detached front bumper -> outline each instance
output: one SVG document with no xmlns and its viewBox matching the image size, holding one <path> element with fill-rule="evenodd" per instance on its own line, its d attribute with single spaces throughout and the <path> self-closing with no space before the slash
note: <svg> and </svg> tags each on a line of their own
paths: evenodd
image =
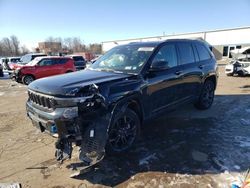
<svg viewBox="0 0 250 188">
<path fill-rule="evenodd" d="M 69 127 L 68 128 L 74 124 L 78 115 L 78 111 L 75 109 L 78 107 L 68 108 L 56 108 L 56 109 L 52 111 L 39 109 L 39 107 L 34 107 L 34 103 L 33 105 L 31 101 L 26 102 L 27 115 L 31 120 L 34 126 L 41 130 L 41 132 L 46 132 L 52 135 L 58 134 L 59 133 L 61 137 L 70 133 L 67 129 L 67 125 Z M 66 113 L 71 110 L 70 114 Z M 68 116 L 71 115 L 71 117 Z"/>
<path fill-rule="evenodd" d="M 15 70 L 13 71 L 8 71 L 11 79 L 14 81 L 15 81 L 20 83 L 22 80 L 22 78 L 20 77 L 22 77 L 19 70 Z"/>
<path fill-rule="evenodd" d="M 74 143 L 80 147 L 79 159 L 88 167 L 93 165 L 100 161 L 104 157 L 105 151 L 105 147 L 108 136 L 108 128 L 110 124 L 111 118 L 111 114 L 103 105 L 100 98 L 93 97 L 85 101 L 77 103 L 77 106 L 72 107 L 68 107 L 49 109 L 40 106 L 34 102 L 30 100 L 27 101 L 26 106 L 28 116 L 31 120 L 34 126 L 42 132 L 46 132 L 53 136 L 58 136 L 58 139 L 56 143 L 56 154 L 57 160 L 63 161 L 64 159 L 71 158 L 72 148 L 72 143 Z"/>
</svg>

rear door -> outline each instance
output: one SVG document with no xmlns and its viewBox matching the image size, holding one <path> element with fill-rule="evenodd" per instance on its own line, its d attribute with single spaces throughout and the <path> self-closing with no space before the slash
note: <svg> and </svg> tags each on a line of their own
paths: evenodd
<svg viewBox="0 0 250 188">
<path fill-rule="evenodd" d="M 53 58 L 53 65 L 52 70 L 53 68 L 53 73 L 52 73 L 53 75 L 62 74 L 66 72 L 67 70 L 65 66 L 65 65 L 67 61 L 67 59 L 65 58 Z"/>
<path fill-rule="evenodd" d="M 200 83 L 202 83 L 202 77 L 203 77 L 205 72 L 208 73 L 209 73 L 209 70 L 213 70 L 214 69 L 210 67 L 213 66 L 213 57 L 209 48 L 204 45 L 204 44 L 200 42 L 196 42 L 194 45 L 198 55 L 198 60 L 197 64 L 200 77 Z M 200 84 L 200 90 L 202 85 L 203 84 Z"/>
<path fill-rule="evenodd" d="M 182 80 L 181 86 L 180 89 L 179 102 L 182 102 L 187 100 L 191 100 L 196 94 L 198 90 L 199 86 L 201 82 L 201 70 L 198 66 L 198 57 L 196 49 L 194 47 L 190 41 L 182 41 L 184 42 L 179 42 L 178 41 L 177 46 L 179 57 L 179 64 L 180 62 L 179 71 L 179 75 L 181 76 Z"/>
</svg>

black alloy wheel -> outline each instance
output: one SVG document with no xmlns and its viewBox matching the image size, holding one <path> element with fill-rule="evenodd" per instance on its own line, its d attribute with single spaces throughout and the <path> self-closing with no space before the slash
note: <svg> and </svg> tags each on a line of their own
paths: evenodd
<svg viewBox="0 0 250 188">
<path fill-rule="evenodd" d="M 138 116 L 135 112 L 130 109 L 126 109 L 125 112 L 116 114 L 113 120 L 109 129 L 109 136 L 108 140 L 107 145 L 108 152 L 115 153 L 120 153 L 126 151 L 132 147 L 136 141 L 138 137 L 140 128 L 140 121 Z"/>
<path fill-rule="evenodd" d="M 195 105 L 198 109 L 204 110 L 210 108 L 213 102 L 214 98 L 215 89 L 215 85 L 213 81 L 210 80 L 206 80 L 204 84 L 202 89 L 201 94 L 198 101 Z"/>
</svg>

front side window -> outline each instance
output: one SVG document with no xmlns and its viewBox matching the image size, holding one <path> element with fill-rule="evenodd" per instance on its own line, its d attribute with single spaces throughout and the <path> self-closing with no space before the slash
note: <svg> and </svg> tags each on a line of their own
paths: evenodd
<svg viewBox="0 0 250 188">
<path fill-rule="evenodd" d="M 207 60 L 211 58 L 210 54 L 207 49 L 206 49 L 204 45 L 198 43 L 197 45 L 196 43 L 196 46 L 200 60 L 200 61 Z"/>
<path fill-rule="evenodd" d="M 81 56 L 73 56 L 73 60 L 76 61 L 85 61 L 83 57 Z"/>
<path fill-rule="evenodd" d="M 41 60 L 39 63 L 40 66 L 49 66 L 53 64 L 52 60 L 48 59 L 43 59 L 45 60 Z"/>
<path fill-rule="evenodd" d="M 169 68 L 177 66 L 177 60 L 176 49 L 174 44 L 170 44 L 166 45 L 160 48 L 160 49 L 156 55 L 155 56 L 153 60 L 153 62 L 160 61 L 165 61 L 167 64 Z"/>
<path fill-rule="evenodd" d="M 117 72 L 130 73 L 134 74 L 139 73 L 143 66 L 151 55 L 154 49 L 155 48 L 150 46 L 130 45 L 126 45 L 122 46 L 119 46 L 112 49 L 102 56 L 96 60 L 97 61 L 88 68 L 94 70 L 109 71 L 113 71 Z"/>
<path fill-rule="evenodd" d="M 195 61 L 195 59 L 192 46 L 190 43 L 180 43 L 179 42 L 178 47 L 180 58 L 180 64 L 187 64 L 194 63 Z"/>
</svg>

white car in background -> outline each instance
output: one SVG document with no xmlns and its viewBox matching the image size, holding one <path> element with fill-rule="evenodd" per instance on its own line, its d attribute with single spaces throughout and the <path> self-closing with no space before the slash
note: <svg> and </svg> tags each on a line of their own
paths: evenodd
<svg viewBox="0 0 250 188">
<path fill-rule="evenodd" d="M 232 75 L 236 74 L 240 76 L 243 76 L 250 75 L 250 58 L 243 58 L 245 59 L 240 59 L 232 61 L 227 65 L 225 67 L 225 72 L 227 76 L 234 76 Z"/>
<path fill-rule="evenodd" d="M 232 76 L 235 74 L 240 75 L 238 76 L 243 76 L 250 75 L 250 47 L 243 47 L 245 48 L 232 50 L 229 52 L 231 53 L 234 60 L 230 62 L 229 63 L 229 64 L 225 66 L 225 72 L 227 76 Z"/>
</svg>

